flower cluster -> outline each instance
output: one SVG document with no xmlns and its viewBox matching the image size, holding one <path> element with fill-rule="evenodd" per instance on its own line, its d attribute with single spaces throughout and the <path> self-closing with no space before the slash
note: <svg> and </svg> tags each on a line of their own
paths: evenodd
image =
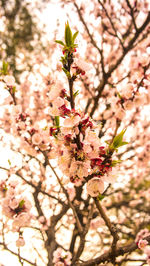
<svg viewBox="0 0 150 266">
<path fill-rule="evenodd" d="M 29 200 L 27 198 L 20 195 L 19 190 L 17 192 L 17 183 L 16 181 L 12 181 L 7 185 L 5 184 L 4 190 L 6 191 L 4 196 L 1 201 L 2 207 L 2 212 L 5 216 L 13 221 L 12 223 L 12 227 L 13 231 L 19 231 L 21 227 L 22 227 L 26 226 L 30 224 L 31 217 L 32 217 L 30 212 L 31 208 L 31 204 Z"/>
<path fill-rule="evenodd" d="M 87 190 L 90 195 L 96 196 L 100 193 L 103 193 L 105 187 L 104 182 L 110 183 L 114 180 L 109 177 L 112 170 L 112 156 L 109 154 L 107 145 L 103 146 L 98 135 L 101 126 L 99 126 L 80 110 L 69 108 L 69 101 L 65 99 L 67 92 L 63 89 L 57 90 L 53 84 L 48 95 L 53 103 L 49 110 L 50 115 L 53 117 L 54 124 L 43 129 L 32 124 L 30 117 L 27 113 L 22 112 L 21 106 L 17 105 L 13 107 L 13 119 L 16 129 L 16 133 L 20 136 L 22 147 L 29 155 L 36 156 L 37 152 L 41 152 L 46 151 L 49 159 L 54 158 L 58 160 L 58 165 L 62 172 L 64 174 L 69 178 L 68 181 L 73 183 L 77 186 L 79 186 L 84 182 L 88 181 Z M 91 180 L 85 179 L 89 176 L 91 176 Z M 96 190 L 96 183 L 98 187 Z M 93 190 L 93 193 L 90 191 Z"/>
<path fill-rule="evenodd" d="M 74 90 L 73 84 L 78 75 L 89 70 L 89 65 L 79 58 L 75 58 L 74 51 L 74 37 L 71 37 L 72 35 L 69 25 L 67 23 L 65 37 L 66 44 L 64 44 L 60 41 L 56 41 L 64 46 L 64 55 L 61 59 L 64 71 L 68 80 L 69 86 L 69 91 L 68 91 L 58 84 L 54 84 L 54 82 L 48 85 L 49 89 L 48 96 L 50 103 L 50 105 L 47 110 L 48 114 L 52 121 L 52 123 L 47 123 L 46 127 L 42 128 L 38 125 L 34 125 L 32 120 L 28 114 L 22 111 L 21 106 L 17 105 L 13 106 L 13 129 L 16 125 L 16 132 L 21 138 L 22 146 L 31 156 L 35 156 L 40 152 L 45 154 L 50 159 L 57 159 L 58 165 L 62 172 L 68 179 L 68 183 L 71 182 L 76 186 L 80 186 L 85 183 L 87 183 L 87 193 L 93 197 L 96 197 L 103 192 L 109 183 L 113 182 L 112 167 L 114 166 L 112 158 L 113 153 L 119 146 L 107 145 L 101 142 L 99 135 L 99 133 L 101 126 L 97 125 L 90 117 L 79 109 L 75 107 L 75 102 L 77 94 Z M 120 146 L 125 145 L 122 140 L 123 134 L 119 138 L 116 142 L 120 139 Z M 112 178 L 109 176 L 111 172 Z"/>
<path fill-rule="evenodd" d="M 138 244 L 140 240 L 142 240 L 147 237 L 150 236 L 150 231 L 147 229 L 142 229 L 137 235 L 135 241 L 137 244 Z"/>
<path fill-rule="evenodd" d="M 71 265 L 71 257 L 72 257 L 70 252 L 68 250 L 67 252 L 65 251 L 61 248 L 57 248 L 57 249 L 58 250 L 54 251 L 53 256 L 53 262 L 55 266 L 67 266 Z"/>
<path fill-rule="evenodd" d="M 58 159 L 58 164 L 61 170 L 65 175 L 69 177 L 70 181 L 74 183 L 77 186 L 81 185 L 86 179 L 89 175 L 96 176 L 100 186 L 101 186 L 101 194 L 104 190 L 104 184 L 102 180 L 100 180 L 101 177 L 108 174 L 112 170 L 111 163 L 111 159 L 106 153 L 106 149 L 102 145 L 97 133 L 99 128 L 91 121 L 89 117 L 78 111 L 70 110 L 70 113 L 66 114 L 65 120 L 62 116 L 62 124 L 56 132 L 53 128 L 53 133 L 55 136 L 58 149 L 57 150 L 56 156 Z M 88 184 L 89 188 L 92 181 Z"/>
<path fill-rule="evenodd" d="M 140 231 L 137 235 L 135 241 L 137 244 L 139 249 L 143 250 L 144 254 L 146 254 L 146 259 L 149 266 L 150 264 L 150 246 L 148 245 L 148 241 L 145 239 L 143 239 L 149 236 L 150 236 L 150 231 L 148 229 L 144 229 Z"/>
</svg>

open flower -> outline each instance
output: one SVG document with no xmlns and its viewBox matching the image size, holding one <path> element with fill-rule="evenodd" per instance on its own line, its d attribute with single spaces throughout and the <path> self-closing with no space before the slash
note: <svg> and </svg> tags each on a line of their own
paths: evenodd
<svg viewBox="0 0 150 266">
<path fill-rule="evenodd" d="M 6 75 L 4 78 L 5 83 L 6 81 L 7 86 L 15 86 L 15 78 L 14 77 L 10 75 Z"/>
<path fill-rule="evenodd" d="M 89 64 L 84 61 L 84 60 L 80 58 L 76 58 L 75 61 L 76 66 L 81 70 L 83 71 L 81 72 L 85 72 L 90 70 L 91 68 Z"/>
<path fill-rule="evenodd" d="M 37 133 L 35 133 L 32 137 L 32 142 L 34 145 L 38 145 L 42 142 L 42 138 L 41 134 Z"/>
<path fill-rule="evenodd" d="M 138 247 L 139 249 L 143 249 L 148 245 L 148 241 L 143 239 L 140 239 L 138 243 Z"/>
<path fill-rule="evenodd" d="M 92 178 L 92 179 L 88 181 L 87 186 L 87 192 L 90 196 L 95 197 L 96 197 L 100 194 L 104 192 L 104 182 L 99 178 L 96 177 Z"/>
<path fill-rule="evenodd" d="M 74 116 L 70 116 L 70 117 L 65 119 L 64 122 L 64 127 L 70 127 L 68 128 L 72 127 L 77 126 L 79 123 L 81 119 L 79 115 L 72 115 Z"/>
</svg>

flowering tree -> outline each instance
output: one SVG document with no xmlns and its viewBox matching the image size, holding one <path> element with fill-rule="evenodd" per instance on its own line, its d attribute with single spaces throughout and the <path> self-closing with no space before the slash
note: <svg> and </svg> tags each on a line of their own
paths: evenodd
<svg viewBox="0 0 150 266">
<path fill-rule="evenodd" d="M 64 40 L 56 40 L 57 45 L 61 47 L 62 55 L 60 60 L 62 70 L 64 74 L 63 80 L 59 79 L 60 63 L 55 74 L 44 77 L 38 92 L 25 96 L 26 103 L 22 99 L 22 94 L 13 76 L 9 73 L 8 64 L 3 62 L 0 81 L 1 96 L 1 148 L 7 152 L 6 159 L 2 160 L 0 188 L 1 196 L 1 235 L 0 246 L 19 258 L 20 265 L 54 265 L 58 266 L 79 265 L 123 265 L 130 262 L 139 265 L 150 264 L 149 201 L 150 186 L 149 173 L 149 118 L 147 114 L 149 110 L 149 84 L 150 76 L 148 55 L 150 50 L 148 36 L 150 15 L 147 2 L 141 4 L 137 1 L 132 3 L 127 1 L 117 1 L 117 5 L 103 1 L 93 1 L 88 11 L 89 21 L 89 29 L 83 15 L 87 15 L 83 4 L 79 7 L 76 0 L 74 5 L 85 28 L 85 35 L 90 41 L 87 45 L 85 53 L 86 61 L 81 57 L 77 43 L 78 30 L 73 34 L 68 22 L 66 23 Z M 91 17 L 95 19 L 101 18 L 98 32 L 90 30 L 92 23 Z M 119 179 L 121 184 L 116 185 Z"/>
</svg>

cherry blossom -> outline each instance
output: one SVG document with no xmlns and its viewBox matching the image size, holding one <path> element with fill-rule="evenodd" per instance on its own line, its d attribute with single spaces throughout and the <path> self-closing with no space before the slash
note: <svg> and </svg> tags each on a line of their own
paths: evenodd
<svg viewBox="0 0 150 266">
<path fill-rule="evenodd" d="M 15 86 L 15 78 L 14 77 L 10 75 L 6 75 L 5 77 L 4 75 L 4 81 L 6 82 L 7 86 Z"/>
<path fill-rule="evenodd" d="M 55 266 L 59 266 L 63 265 L 61 266 L 67 265 L 71 265 L 71 257 L 72 257 L 70 252 L 65 252 L 62 248 L 58 248 L 56 249 L 58 250 L 54 251 L 53 256 L 54 256 L 53 261 L 55 264 Z"/>
<path fill-rule="evenodd" d="M 92 179 L 88 181 L 87 186 L 87 192 L 90 196 L 95 197 L 102 193 L 103 193 L 105 188 L 104 187 L 104 182 L 100 179 L 96 177 L 92 178 Z"/>
</svg>

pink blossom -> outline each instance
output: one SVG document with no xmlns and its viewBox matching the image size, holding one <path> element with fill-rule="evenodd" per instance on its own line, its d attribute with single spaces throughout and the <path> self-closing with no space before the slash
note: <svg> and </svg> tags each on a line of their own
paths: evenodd
<svg viewBox="0 0 150 266">
<path fill-rule="evenodd" d="M 64 127 L 73 127 L 78 125 L 80 121 L 80 119 L 81 119 L 79 115 L 73 115 L 70 117 L 65 119 L 64 122 Z"/>
<path fill-rule="evenodd" d="M 14 77 L 10 75 L 6 75 L 4 78 L 4 80 L 8 86 L 15 86 L 15 78 Z"/>
<path fill-rule="evenodd" d="M 42 138 L 41 134 L 37 133 L 35 133 L 32 137 L 32 142 L 34 145 L 38 145 L 42 142 Z"/>
<path fill-rule="evenodd" d="M 54 251 L 53 256 L 53 261 L 55 264 L 55 266 L 65 266 L 66 264 L 69 265 L 71 264 L 71 260 L 72 256 L 70 252 L 68 250 L 67 252 L 65 251 L 61 248 L 56 248 L 58 249 Z"/>
<path fill-rule="evenodd" d="M 96 177 L 92 178 L 92 179 L 88 181 L 87 186 L 87 193 L 92 197 L 96 197 L 100 194 L 103 193 L 105 188 L 104 187 L 104 182 L 99 178 Z"/>
<path fill-rule="evenodd" d="M 111 183 L 115 183 L 118 175 L 118 171 L 119 171 L 118 167 L 114 168 L 112 168 L 110 167 L 108 172 L 103 176 L 102 177 L 101 179 L 105 182 L 113 184 Z"/>
<path fill-rule="evenodd" d="M 7 217 L 11 219 L 12 219 L 15 213 L 14 212 L 9 206 L 9 198 L 5 198 L 2 202 L 2 213 Z"/>
<path fill-rule="evenodd" d="M 39 220 L 40 223 L 45 223 L 45 217 L 44 216 L 40 216 L 38 220 Z"/>
<path fill-rule="evenodd" d="M 1 180 L 0 183 L 0 196 L 2 193 L 2 195 L 6 193 L 7 189 L 6 180 Z"/>
<path fill-rule="evenodd" d="M 134 106 L 133 102 L 131 101 L 126 101 L 124 104 L 124 108 L 127 110 L 131 110 Z"/>
<path fill-rule="evenodd" d="M 147 54 L 143 55 L 142 55 L 140 59 L 140 64 L 141 62 L 142 66 L 145 66 L 149 64 L 149 56 L 148 58 Z"/>
<path fill-rule="evenodd" d="M 90 64 L 89 64 L 86 62 L 84 62 L 86 61 L 80 58 L 76 58 L 75 61 L 75 63 L 79 68 L 80 69 L 86 72 L 87 70 L 88 72 L 91 68 Z"/>
<path fill-rule="evenodd" d="M 146 240 L 140 239 L 138 243 L 138 247 L 139 249 L 143 249 L 148 245 L 148 241 Z"/>
<path fill-rule="evenodd" d="M 132 97 L 134 89 L 133 85 L 129 83 L 130 84 L 125 85 L 123 89 L 123 95 L 127 98 L 128 98 Z"/>
<path fill-rule="evenodd" d="M 18 128 L 21 130 L 25 130 L 26 128 L 26 124 L 22 121 L 18 123 Z"/>
<path fill-rule="evenodd" d="M 91 145 L 85 143 L 83 147 L 83 151 L 86 153 L 88 153 L 92 152 L 92 148 Z"/>
<path fill-rule="evenodd" d="M 14 190 L 19 184 L 18 180 L 12 179 L 10 179 L 9 182 L 10 188 L 11 186 Z M 9 193 L 10 193 L 10 192 L 9 191 Z"/>
<path fill-rule="evenodd" d="M 105 224 L 104 220 L 100 217 L 96 217 L 96 218 L 91 220 L 90 227 L 93 231 L 94 230 L 100 227 Z"/>
<path fill-rule="evenodd" d="M 76 194 L 75 189 L 74 187 L 67 187 L 67 193 L 68 191 L 70 201 L 72 201 L 74 198 Z"/>
<path fill-rule="evenodd" d="M 139 94 L 141 93 L 136 93 L 136 95 L 134 99 L 134 101 L 133 101 L 135 106 L 138 107 L 142 105 L 144 105 L 145 101 L 146 103 L 146 98 L 144 94 L 143 93 Z"/>
<path fill-rule="evenodd" d="M 52 107 L 49 107 L 49 111 L 48 111 L 51 116 L 60 116 L 61 113 L 57 106 L 53 105 Z"/>
<path fill-rule="evenodd" d="M 91 144 L 95 147 L 97 147 L 97 149 L 98 149 L 101 143 L 100 144 L 100 140 L 95 131 L 92 131 L 88 128 L 86 131 L 85 137 L 85 141 L 90 144 Z"/>
<path fill-rule="evenodd" d="M 15 105 L 14 107 L 13 105 L 12 112 L 12 113 L 15 117 L 19 115 L 22 111 L 22 106 L 20 105 Z"/>
<path fill-rule="evenodd" d="M 57 97 L 53 102 L 53 106 L 56 106 L 58 108 L 62 106 L 63 104 L 64 106 L 64 99 L 60 98 L 62 97 Z"/>
<path fill-rule="evenodd" d="M 63 104 L 63 105 L 59 107 L 60 115 L 63 117 L 67 115 L 70 115 L 71 112 L 70 109 L 67 108 L 65 104 Z"/>
<path fill-rule="evenodd" d="M 15 217 L 14 218 L 13 224 L 13 228 L 16 228 L 16 230 L 21 227 L 23 226 L 27 226 L 29 223 L 31 219 L 31 215 L 27 212 L 23 212 L 21 213 Z"/>
<path fill-rule="evenodd" d="M 52 101 L 53 101 L 60 95 L 62 88 L 57 87 L 54 85 L 52 85 L 50 89 L 49 96 L 49 100 Z"/>
<path fill-rule="evenodd" d="M 21 247 L 25 245 L 25 241 L 21 235 L 17 241 L 16 240 L 16 245 L 17 247 Z"/>
<path fill-rule="evenodd" d="M 40 216 L 38 220 L 39 220 L 39 221 L 42 226 L 42 230 L 47 230 L 48 229 L 49 223 L 45 217 L 44 216 Z"/>
<path fill-rule="evenodd" d="M 21 143 L 20 144 L 23 150 L 25 150 L 27 154 L 31 155 L 32 156 L 36 156 L 37 155 L 37 151 L 29 144 L 23 139 L 21 139 Z"/>
<path fill-rule="evenodd" d="M 146 257 L 148 265 L 150 265 L 150 246 L 146 246 L 144 250 L 145 255 L 146 253 L 147 259 Z"/>
<path fill-rule="evenodd" d="M 118 108 L 115 113 L 115 115 L 118 119 L 122 120 L 125 116 L 125 111 L 123 109 L 119 108 Z"/>
<path fill-rule="evenodd" d="M 90 162 L 86 161 L 88 162 L 85 162 L 79 161 L 73 160 L 72 161 L 69 171 L 70 176 L 75 176 L 75 175 L 79 177 L 80 178 L 82 178 L 88 175 L 88 170 L 90 167 Z"/>
<path fill-rule="evenodd" d="M 9 203 L 9 207 L 13 210 L 15 210 L 18 206 L 20 201 L 15 198 L 11 198 L 13 199 L 10 199 Z"/>
<path fill-rule="evenodd" d="M 150 235 L 150 231 L 147 229 L 143 229 L 139 232 L 138 233 L 136 237 L 135 242 L 138 243 L 140 239 L 143 239 Z"/>
</svg>

